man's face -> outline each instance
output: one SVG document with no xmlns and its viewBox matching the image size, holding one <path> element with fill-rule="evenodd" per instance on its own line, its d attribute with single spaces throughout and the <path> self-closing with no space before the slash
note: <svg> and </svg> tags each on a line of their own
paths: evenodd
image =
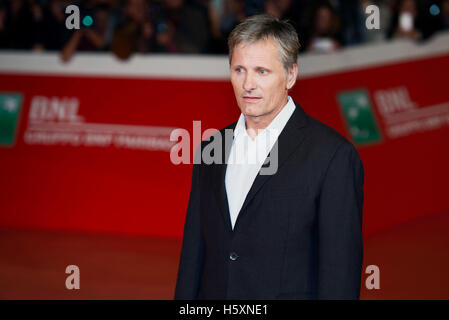
<svg viewBox="0 0 449 320">
<path fill-rule="evenodd" d="M 251 44 L 240 43 L 234 47 L 231 63 L 231 80 L 238 105 L 241 111 L 250 122 L 259 123 L 264 127 L 270 123 L 287 102 L 288 90 L 292 87 L 296 80 L 297 70 L 296 64 L 292 71 L 287 75 L 279 56 L 277 42 L 273 39 L 259 41 Z"/>
</svg>

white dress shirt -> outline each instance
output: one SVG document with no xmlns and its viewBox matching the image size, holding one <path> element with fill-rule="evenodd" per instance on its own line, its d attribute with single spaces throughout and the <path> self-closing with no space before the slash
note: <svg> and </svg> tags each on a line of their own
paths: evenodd
<svg viewBox="0 0 449 320">
<path fill-rule="evenodd" d="M 282 130 L 296 108 L 294 103 L 290 96 L 288 96 L 288 102 L 279 113 L 265 129 L 259 131 L 254 140 L 247 134 L 245 115 L 241 114 L 234 130 L 234 138 L 230 152 L 226 171 L 225 182 L 231 221 L 233 228 L 246 197 L 255 179 L 273 146 Z"/>
</svg>

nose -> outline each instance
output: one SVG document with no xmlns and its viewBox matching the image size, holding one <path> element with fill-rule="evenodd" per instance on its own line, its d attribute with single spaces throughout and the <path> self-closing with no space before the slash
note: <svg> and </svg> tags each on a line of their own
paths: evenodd
<svg viewBox="0 0 449 320">
<path fill-rule="evenodd" d="M 251 91 L 255 89 L 256 87 L 256 82 L 254 76 L 253 77 L 252 73 L 248 72 L 245 77 L 243 84 L 243 89 L 246 91 Z"/>
</svg>

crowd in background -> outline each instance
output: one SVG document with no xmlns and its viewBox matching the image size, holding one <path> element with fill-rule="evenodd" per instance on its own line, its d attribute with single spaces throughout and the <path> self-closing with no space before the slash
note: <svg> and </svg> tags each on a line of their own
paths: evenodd
<svg viewBox="0 0 449 320">
<path fill-rule="evenodd" d="M 60 51 L 64 60 L 68 60 L 77 51 L 111 51 L 124 60 L 134 52 L 145 53 L 178 53 L 227 54 L 227 38 L 232 29 L 247 17 L 259 13 L 269 13 L 282 19 L 288 19 L 297 30 L 301 45 L 301 52 L 317 52 L 326 53 L 333 52 L 345 46 L 402 37 L 406 37 L 418 41 L 427 39 L 440 30 L 449 30 L 449 0 L 326 0 L 124 0 L 89 0 L 83 1 L 51 0 L 0 0 L 0 49 L 41 50 Z M 81 26 L 79 30 L 68 30 L 65 23 L 67 16 L 64 9 L 71 4 L 79 5 L 81 15 Z M 380 10 L 380 30 L 367 30 L 365 23 L 367 16 L 365 8 L 372 4 L 377 5 Z M 84 23 L 87 16 L 92 18 L 93 24 Z"/>
</svg>

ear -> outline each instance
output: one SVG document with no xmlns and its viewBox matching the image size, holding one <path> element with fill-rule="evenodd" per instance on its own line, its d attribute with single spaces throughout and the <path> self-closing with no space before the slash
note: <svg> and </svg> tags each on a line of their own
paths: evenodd
<svg viewBox="0 0 449 320">
<path fill-rule="evenodd" d="M 298 66 L 295 62 L 295 65 L 294 63 L 290 69 L 289 69 L 287 77 L 287 88 L 285 89 L 289 90 L 293 87 L 296 81 L 298 74 Z"/>
</svg>

